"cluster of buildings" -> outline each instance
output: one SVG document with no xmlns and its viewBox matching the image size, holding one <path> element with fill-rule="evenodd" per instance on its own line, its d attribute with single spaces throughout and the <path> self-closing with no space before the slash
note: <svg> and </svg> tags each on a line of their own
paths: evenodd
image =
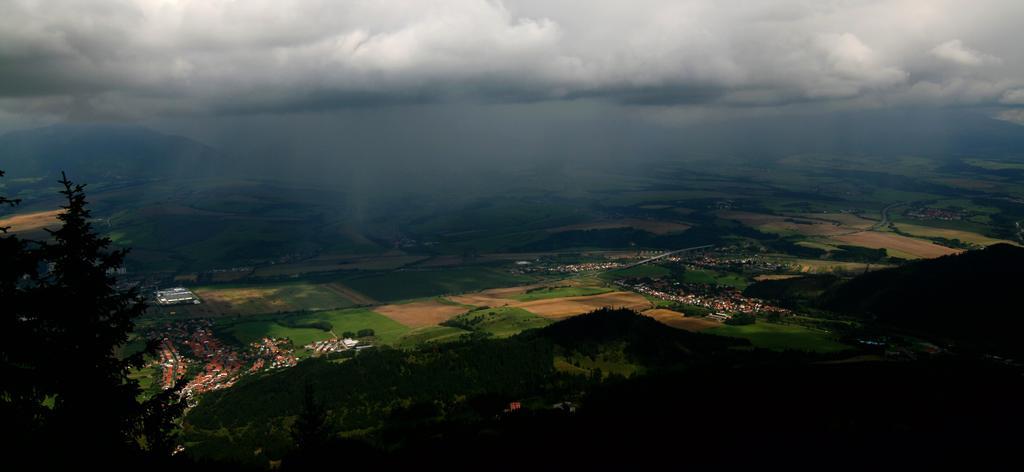
<svg viewBox="0 0 1024 472">
<path fill-rule="evenodd" d="M 178 379 L 182 378 L 185 374 L 186 366 L 184 360 L 173 344 L 169 339 L 165 338 L 161 340 L 158 352 L 158 365 L 160 366 L 161 374 L 160 386 L 164 389 L 168 389 L 174 386 Z"/>
<path fill-rule="evenodd" d="M 776 273 L 787 269 L 785 264 L 758 255 L 750 256 L 750 251 L 733 247 L 726 247 L 710 250 L 697 250 L 678 253 L 659 258 L 658 263 L 673 263 L 685 265 L 689 268 L 710 269 L 734 272 L 761 273 Z M 567 264 L 553 264 L 549 262 L 532 263 L 525 261 L 516 261 L 518 272 L 580 273 L 611 270 L 630 267 L 632 261 L 649 259 L 666 253 L 666 251 L 646 250 L 637 252 L 629 258 L 591 262 Z"/>
<path fill-rule="evenodd" d="M 601 262 L 597 262 L 573 264 L 562 265 L 551 268 L 551 272 L 566 273 L 575 273 L 597 271 L 611 270 L 621 268 L 624 264 L 618 262 L 608 261 Z"/>
<path fill-rule="evenodd" d="M 243 374 L 268 369 L 285 368 L 297 365 L 298 360 L 287 338 L 263 338 L 242 349 L 225 344 L 213 334 L 212 323 L 209 319 L 189 319 L 166 324 L 158 328 L 154 328 L 145 333 L 150 339 L 161 339 L 157 363 L 161 370 L 160 385 L 165 389 L 173 387 L 178 380 L 189 375 L 194 375 L 183 388 L 183 393 L 189 396 L 230 387 L 236 383 Z"/>
<path fill-rule="evenodd" d="M 333 339 L 317 341 L 305 346 L 305 348 L 311 350 L 316 355 L 322 355 L 330 353 L 346 351 L 352 349 L 361 350 L 372 346 L 364 345 L 360 346 L 360 341 L 352 338 L 345 338 L 341 339 Z"/>
<path fill-rule="evenodd" d="M 156 364 L 160 369 L 160 384 L 162 388 L 167 389 L 173 387 L 178 380 L 185 376 L 189 366 L 194 362 L 179 348 L 186 347 L 193 348 L 185 342 L 191 340 L 193 331 L 204 327 L 208 323 L 204 320 L 188 320 L 177 323 L 167 324 L 159 328 L 148 330 L 142 332 L 147 338 L 160 340 Z"/>
<path fill-rule="evenodd" d="M 682 255 L 678 257 L 670 257 L 665 260 L 681 262 L 692 268 L 706 269 L 735 272 L 764 273 L 775 273 L 788 269 L 785 264 L 759 256 L 741 256 L 721 255 L 711 252 L 703 252 L 690 255 Z"/>
<path fill-rule="evenodd" d="M 776 313 L 781 315 L 790 314 L 789 310 L 773 305 L 763 300 L 744 296 L 741 292 L 730 287 L 715 287 L 698 284 L 682 284 L 664 281 L 643 282 L 637 281 L 627 281 L 618 283 L 633 291 L 653 297 L 683 304 L 697 306 L 709 309 L 723 320 L 728 318 L 730 314 L 739 313 L 755 314 Z"/>
<path fill-rule="evenodd" d="M 290 342 L 284 338 L 271 338 L 265 337 L 260 340 L 249 345 L 256 358 L 250 371 L 257 371 L 263 368 L 275 369 L 280 368 L 291 367 L 297 365 L 298 359 L 291 348 Z"/>
<path fill-rule="evenodd" d="M 946 209 L 932 208 L 913 208 L 908 210 L 905 214 L 906 217 L 914 219 L 922 219 L 950 221 L 956 221 L 965 219 L 966 215 L 963 211 Z"/>
<path fill-rule="evenodd" d="M 568 264 L 560 264 L 549 261 L 516 261 L 511 272 L 517 274 L 540 273 L 556 273 L 563 274 L 610 270 L 617 269 L 625 266 L 625 264 L 618 262 L 608 261 Z"/>
<path fill-rule="evenodd" d="M 234 385 L 243 366 L 237 351 L 225 345 L 213 335 L 212 330 L 209 326 L 193 330 L 191 337 L 182 342 L 191 349 L 192 354 L 202 365 L 202 371 L 188 383 L 184 389 L 186 394 L 201 393 L 226 388 Z"/>
</svg>

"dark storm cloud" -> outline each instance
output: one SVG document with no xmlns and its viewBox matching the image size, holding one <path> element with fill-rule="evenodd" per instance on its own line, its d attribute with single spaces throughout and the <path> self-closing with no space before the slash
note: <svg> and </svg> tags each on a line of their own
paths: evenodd
<svg viewBox="0 0 1024 472">
<path fill-rule="evenodd" d="M 529 102 L 586 98 L 644 106 L 777 107 L 806 102 L 839 103 L 852 106 L 959 105 L 1019 106 L 1024 100 L 1024 35 L 1019 28 L 1024 2 L 1013 0 L 778 0 L 774 1 L 646 0 L 629 1 L 429 0 L 330 1 L 326 0 L 0 0 L 0 123 L 34 115 L 66 116 L 73 107 L 81 115 L 141 117 L 230 113 L 274 113 L 412 103 L 461 102 Z"/>
</svg>

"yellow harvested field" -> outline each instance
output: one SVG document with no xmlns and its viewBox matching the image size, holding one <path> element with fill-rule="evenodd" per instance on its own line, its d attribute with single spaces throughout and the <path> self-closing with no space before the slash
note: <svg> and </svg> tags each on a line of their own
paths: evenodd
<svg viewBox="0 0 1024 472">
<path fill-rule="evenodd" d="M 203 304 L 213 311 L 227 313 L 238 309 L 242 306 L 251 307 L 256 311 L 269 312 L 287 309 L 288 305 L 283 299 L 274 297 L 280 289 L 273 287 L 268 288 L 252 287 L 244 288 L 219 288 L 215 289 L 197 288 L 192 291 L 203 300 Z"/>
<path fill-rule="evenodd" d="M 373 308 L 374 312 L 381 314 L 399 323 L 412 328 L 433 326 L 466 312 L 467 308 L 461 306 L 445 304 L 434 300 L 401 304 L 385 305 Z"/>
<path fill-rule="evenodd" d="M 639 311 L 643 311 L 651 308 L 651 302 L 639 294 L 628 292 L 611 292 L 603 294 L 588 296 L 546 299 L 512 303 L 508 305 L 524 309 L 540 316 L 555 319 L 565 318 L 590 312 L 604 307 L 619 308 L 627 308 Z"/>
<path fill-rule="evenodd" d="M 526 301 L 514 300 L 512 296 L 524 293 L 529 289 L 539 287 L 540 285 L 527 286 L 493 289 L 475 293 L 448 297 L 451 301 L 462 304 L 477 306 L 500 307 L 504 306 L 521 308 L 543 317 L 557 319 L 569 317 L 590 312 L 600 308 L 609 307 L 615 308 L 624 307 L 642 311 L 651 308 L 651 303 L 644 297 L 635 293 L 618 291 L 594 295 L 545 299 Z"/>
<path fill-rule="evenodd" d="M 549 229 L 550 232 L 561 232 L 575 230 L 611 229 L 618 228 L 634 228 L 656 234 L 665 234 L 676 233 L 685 231 L 692 226 L 684 223 L 633 218 L 600 221 L 565 226 Z"/>
<path fill-rule="evenodd" d="M 62 209 L 45 211 L 21 214 L 0 218 L 0 227 L 10 227 L 8 231 L 14 233 L 26 233 L 36 231 L 40 231 L 44 228 L 54 229 L 58 224 L 57 216 L 63 211 Z"/>
<path fill-rule="evenodd" d="M 962 252 L 961 250 L 945 247 L 929 241 L 908 237 L 893 233 L 869 231 L 864 231 L 850 234 L 835 236 L 831 238 L 847 244 L 876 249 L 889 249 L 918 258 L 933 258 Z"/>
<path fill-rule="evenodd" d="M 901 223 L 895 224 L 900 231 L 916 236 L 930 238 L 939 237 L 949 239 L 957 239 L 966 243 L 986 246 L 1001 243 L 1015 244 L 1014 242 L 1006 240 L 991 238 L 977 233 L 966 231 Z"/>
<path fill-rule="evenodd" d="M 672 310 L 664 309 L 652 309 L 643 312 L 642 314 L 650 317 L 668 326 L 675 328 L 693 332 L 697 332 L 706 329 L 720 326 L 719 322 L 704 318 L 686 317 L 681 313 Z"/>
</svg>

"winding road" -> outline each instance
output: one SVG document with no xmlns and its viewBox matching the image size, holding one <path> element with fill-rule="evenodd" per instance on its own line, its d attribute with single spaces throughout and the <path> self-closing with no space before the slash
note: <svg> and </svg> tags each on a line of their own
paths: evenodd
<svg viewBox="0 0 1024 472">
<path fill-rule="evenodd" d="M 892 203 L 883 208 L 881 214 L 881 221 L 872 226 L 869 230 L 878 230 L 883 229 L 889 226 L 890 222 L 889 213 L 891 209 L 902 204 L 903 203 L 898 202 L 896 203 Z"/>
<path fill-rule="evenodd" d="M 695 250 L 709 248 L 713 247 L 713 245 L 704 245 L 702 246 L 692 247 L 668 252 L 646 259 L 625 266 L 621 268 L 626 269 L 634 267 L 664 258 L 678 253 Z"/>
</svg>

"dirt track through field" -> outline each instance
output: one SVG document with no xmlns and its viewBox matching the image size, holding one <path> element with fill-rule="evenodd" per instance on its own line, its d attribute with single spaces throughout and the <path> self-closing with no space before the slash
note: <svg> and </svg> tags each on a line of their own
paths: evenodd
<svg viewBox="0 0 1024 472">
<path fill-rule="evenodd" d="M 339 294 L 353 302 L 354 304 L 361 305 L 371 305 L 379 303 L 379 302 L 372 298 L 347 286 L 340 283 L 332 283 L 324 285 L 325 287 Z"/>
</svg>

